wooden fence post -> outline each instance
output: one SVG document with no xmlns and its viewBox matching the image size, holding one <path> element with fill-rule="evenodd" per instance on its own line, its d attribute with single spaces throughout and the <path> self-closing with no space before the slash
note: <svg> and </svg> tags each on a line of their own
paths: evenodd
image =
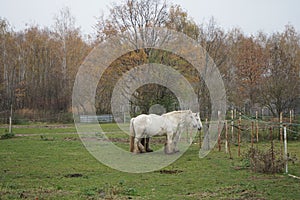
<svg viewBox="0 0 300 200">
<path fill-rule="evenodd" d="M 199 135 L 198 133 L 199 137 L 199 146 L 201 149 L 202 141 L 201 134 L 202 130 L 198 131 Z"/>
<path fill-rule="evenodd" d="M 231 138 L 233 142 L 234 140 L 234 112 L 232 109 L 231 114 L 231 136 L 232 134 Z"/>
<path fill-rule="evenodd" d="M 238 155 L 240 158 L 240 149 L 241 135 L 241 113 L 239 113 L 238 128 Z"/>
<path fill-rule="evenodd" d="M 219 153 L 221 150 L 221 124 L 220 117 L 221 113 L 222 112 L 218 111 L 218 143 Z"/>
<path fill-rule="evenodd" d="M 251 146 L 253 149 L 254 137 L 254 121 L 251 121 L 252 128 L 251 129 Z"/>
<path fill-rule="evenodd" d="M 11 103 L 11 107 L 9 121 L 9 132 L 11 135 L 12 131 L 12 120 L 13 108 Z"/>
<path fill-rule="evenodd" d="M 280 154 L 283 155 L 283 129 L 282 125 L 283 121 L 283 114 L 281 111 L 280 116 L 280 152 L 281 150 Z"/>
<path fill-rule="evenodd" d="M 256 142 L 258 143 L 259 142 L 258 131 L 258 111 L 256 111 L 256 121 L 254 122 L 256 122 L 255 126 L 256 136 Z"/>
<path fill-rule="evenodd" d="M 285 157 L 284 155 L 285 163 L 285 173 L 288 173 L 288 159 L 287 144 L 287 134 L 286 127 L 284 124 L 284 153 Z"/>
<path fill-rule="evenodd" d="M 210 145 L 209 134 L 209 127 L 208 120 L 206 117 L 205 122 L 205 128 L 206 132 L 205 130 L 206 133 L 204 137 L 207 138 L 207 139 L 206 143 L 203 144 L 207 146 L 204 146 L 204 149 L 208 149 L 206 150 L 210 149 Z"/>
<path fill-rule="evenodd" d="M 237 110 L 235 108 L 234 112 L 235 111 L 234 117 L 236 120 L 237 116 Z"/>
<path fill-rule="evenodd" d="M 275 171 L 274 172 L 275 167 L 274 169 L 275 161 L 275 155 L 274 148 L 273 135 L 273 131 L 272 129 L 274 128 L 270 127 L 269 132 L 270 130 L 270 134 L 271 148 L 271 162 L 272 160 L 271 165 L 271 169 L 273 174 Z"/>
<path fill-rule="evenodd" d="M 228 151 L 228 131 L 227 127 L 228 129 L 227 125 L 227 121 L 226 119 L 224 124 L 225 126 L 225 152 L 227 155 Z"/>
<path fill-rule="evenodd" d="M 225 121 L 225 125 L 226 135 L 227 147 L 230 157 L 231 160 L 232 158 L 232 156 L 230 148 L 230 141 L 228 135 L 228 123 L 226 119 Z"/>
</svg>

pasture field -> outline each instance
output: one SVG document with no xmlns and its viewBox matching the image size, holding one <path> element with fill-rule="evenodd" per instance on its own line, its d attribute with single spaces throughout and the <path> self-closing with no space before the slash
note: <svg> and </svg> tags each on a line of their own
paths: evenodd
<svg viewBox="0 0 300 200">
<path fill-rule="evenodd" d="M 103 165 L 90 155 L 81 142 L 73 125 L 53 125 L 39 124 L 30 126 L 19 126 L 12 129 L 17 136 L 10 139 L 0 140 L 0 199 L 102 199 L 233 199 L 300 199 L 300 180 L 292 178 L 285 174 L 265 174 L 250 172 L 244 159 L 237 157 L 237 149 L 236 145 L 231 145 L 233 159 L 229 159 L 229 155 L 224 153 L 224 144 L 220 153 L 216 147 L 208 156 L 202 159 L 198 158 L 199 144 L 192 144 L 182 157 L 169 166 L 161 170 L 149 173 L 135 174 L 120 172 Z M 109 135 L 117 145 L 125 149 L 129 149 L 128 136 L 119 132 L 115 124 L 103 124 L 106 132 L 115 132 Z M 300 177 L 300 142 L 288 142 L 289 153 L 299 159 L 293 164 L 289 162 L 289 173 Z M 242 152 L 246 151 L 251 144 L 242 142 Z M 158 139 L 153 141 L 152 147 L 157 149 L 160 145 Z M 265 142 L 257 144 L 259 148 L 266 148 L 269 143 Z M 0 127 L 0 135 L 4 134 L 6 127 Z"/>
</svg>

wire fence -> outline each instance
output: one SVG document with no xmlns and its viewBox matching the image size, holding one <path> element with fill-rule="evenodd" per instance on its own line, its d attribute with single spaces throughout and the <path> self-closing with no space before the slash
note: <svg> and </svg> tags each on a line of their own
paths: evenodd
<svg viewBox="0 0 300 200">
<path fill-rule="evenodd" d="M 25 110 L 27 111 L 23 111 L 13 112 L 12 117 L 12 123 L 15 125 L 19 125 L 33 123 L 37 122 L 54 123 L 70 123 L 74 121 L 72 113 L 66 112 L 55 112 L 43 111 L 39 111 Z M 0 112 L 0 124 L 7 124 L 9 123 L 9 119 L 11 115 L 10 111 L 4 111 Z"/>
</svg>

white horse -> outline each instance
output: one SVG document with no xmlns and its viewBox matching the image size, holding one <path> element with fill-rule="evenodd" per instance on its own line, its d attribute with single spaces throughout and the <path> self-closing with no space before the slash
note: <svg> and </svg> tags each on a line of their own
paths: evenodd
<svg viewBox="0 0 300 200">
<path fill-rule="evenodd" d="M 201 130 L 202 126 L 200 119 L 201 118 L 197 119 L 195 114 L 194 114 L 189 109 L 184 111 L 175 111 L 168 113 L 164 114 L 161 116 L 153 114 L 147 115 L 143 114 L 131 119 L 130 124 L 130 151 L 136 153 L 142 152 L 142 153 L 146 152 L 145 147 L 141 143 L 141 138 L 148 138 L 154 136 L 161 136 L 165 135 L 167 139 L 165 149 L 165 153 L 169 154 L 173 153 L 177 151 L 177 143 L 180 137 L 182 131 L 182 127 L 187 126 L 192 126 Z"/>
</svg>

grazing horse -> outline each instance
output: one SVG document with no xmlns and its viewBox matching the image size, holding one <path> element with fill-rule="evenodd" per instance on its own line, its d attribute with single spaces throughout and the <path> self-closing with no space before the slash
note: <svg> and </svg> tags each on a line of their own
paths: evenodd
<svg viewBox="0 0 300 200">
<path fill-rule="evenodd" d="M 183 111 L 175 111 L 161 115 L 161 116 L 153 114 L 147 115 L 143 114 L 131 119 L 130 124 L 130 151 L 135 153 L 146 152 L 145 147 L 141 143 L 141 138 L 148 138 L 154 136 L 166 136 L 167 140 L 165 148 L 165 153 L 170 154 L 178 151 L 176 146 L 179 139 L 182 131 L 182 127 L 187 126 L 192 126 L 195 128 L 201 129 L 201 124 L 200 117 L 198 121 L 195 115 L 189 110 Z"/>
</svg>

